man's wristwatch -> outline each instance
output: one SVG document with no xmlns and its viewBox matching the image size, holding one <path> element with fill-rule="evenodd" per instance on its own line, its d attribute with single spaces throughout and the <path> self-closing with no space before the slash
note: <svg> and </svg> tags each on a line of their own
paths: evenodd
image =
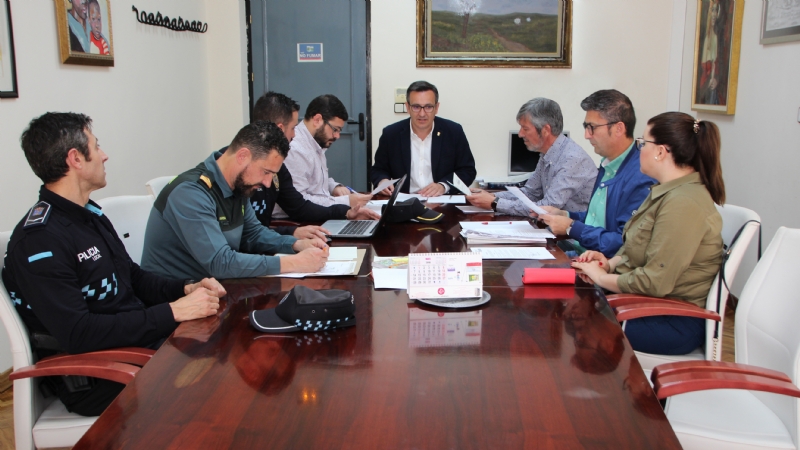
<svg viewBox="0 0 800 450">
<path fill-rule="evenodd" d="M 497 212 L 498 208 L 498 201 L 499 201 L 497 197 L 495 197 L 495 198 L 491 204 L 491 209 L 492 207 L 493 211 Z"/>
<path fill-rule="evenodd" d="M 566 235 L 569 235 L 573 224 L 574 224 L 574 220 L 572 220 L 572 221 L 568 227 L 566 229 Z"/>
</svg>

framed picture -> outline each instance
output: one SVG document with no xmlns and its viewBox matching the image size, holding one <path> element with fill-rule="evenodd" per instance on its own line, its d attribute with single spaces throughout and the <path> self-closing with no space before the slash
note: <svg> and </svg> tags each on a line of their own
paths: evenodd
<svg viewBox="0 0 800 450">
<path fill-rule="evenodd" d="M 547 67 L 570 68 L 571 63 L 572 0 L 505 0 L 500 2 L 491 0 L 417 0 L 417 67 Z"/>
<path fill-rule="evenodd" d="M 800 40 L 800 2 L 791 0 L 764 0 L 762 9 L 761 44 L 768 44 Z"/>
<path fill-rule="evenodd" d="M 0 98 L 18 98 L 13 34 L 9 0 L 0 0 Z"/>
<path fill-rule="evenodd" d="M 694 59 L 694 71 L 691 110 L 731 115 L 735 113 L 735 109 L 744 4 L 744 0 L 699 0 L 698 4 Z"/>
<path fill-rule="evenodd" d="M 107 66 L 114 66 L 114 59 L 112 30 L 110 10 L 110 0 L 55 0 L 56 14 L 60 52 L 62 63 Z"/>
</svg>

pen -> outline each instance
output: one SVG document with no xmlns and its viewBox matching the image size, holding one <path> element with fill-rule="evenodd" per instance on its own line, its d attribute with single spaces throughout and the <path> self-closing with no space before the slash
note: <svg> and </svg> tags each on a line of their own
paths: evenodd
<svg viewBox="0 0 800 450">
<path fill-rule="evenodd" d="M 352 193 L 356 193 L 356 191 L 352 188 L 348 186 L 344 186 Z"/>
</svg>

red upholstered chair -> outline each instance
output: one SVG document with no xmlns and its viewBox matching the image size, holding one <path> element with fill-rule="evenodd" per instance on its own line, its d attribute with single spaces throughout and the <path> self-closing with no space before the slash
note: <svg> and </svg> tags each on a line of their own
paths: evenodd
<svg viewBox="0 0 800 450">
<path fill-rule="evenodd" d="M 800 375 L 800 329 L 798 325 L 800 302 L 796 281 L 797 273 L 797 255 L 800 250 L 800 230 L 781 227 L 777 232 L 769 247 L 751 275 L 741 295 L 736 313 L 735 330 L 736 364 L 713 361 L 685 361 L 657 366 L 652 373 L 653 388 L 660 399 L 668 399 L 665 413 L 684 448 L 713 449 L 776 448 L 797 449 L 800 427 L 800 390 L 797 386 Z"/>
</svg>

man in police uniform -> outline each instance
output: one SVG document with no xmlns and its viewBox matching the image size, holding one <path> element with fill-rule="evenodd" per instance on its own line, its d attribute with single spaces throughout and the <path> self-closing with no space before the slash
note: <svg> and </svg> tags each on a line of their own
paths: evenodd
<svg viewBox="0 0 800 450">
<path fill-rule="evenodd" d="M 89 200 L 90 193 L 106 185 L 104 163 L 108 158 L 91 132 L 91 119 L 85 115 L 72 113 L 47 113 L 31 122 L 21 138 L 22 148 L 33 171 L 44 182 L 38 202 L 14 229 L 5 259 L 2 275 L 6 287 L 31 335 L 32 345 L 39 358 L 59 352 L 80 353 L 124 346 L 157 348 L 180 322 L 209 316 L 216 313 L 225 290 L 216 280 L 208 278 L 199 282 L 165 279 L 144 271 L 131 260 L 110 222 L 97 204 Z M 51 377 L 51 385 L 69 410 L 84 415 L 99 415 L 124 386 L 111 381 L 76 377 Z"/>
<path fill-rule="evenodd" d="M 257 218 L 265 227 L 270 225 L 274 207 L 276 202 L 287 215 L 289 219 L 301 222 L 323 222 L 336 219 L 363 220 L 380 219 L 379 214 L 366 207 L 358 207 L 352 208 L 348 205 L 335 204 L 328 206 L 323 206 L 306 199 L 294 186 L 291 174 L 284 163 L 278 172 L 272 186 L 259 189 L 253 195 L 250 200 Z M 253 109 L 253 121 L 273 122 L 280 128 L 290 144 L 295 135 L 295 127 L 298 123 L 299 104 L 285 95 L 270 91 L 259 98 Z M 331 232 L 319 226 L 309 225 L 304 227 L 286 226 L 279 226 L 275 229 L 280 235 L 291 235 L 299 239 L 317 236 L 323 238 Z"/>
</svg>

